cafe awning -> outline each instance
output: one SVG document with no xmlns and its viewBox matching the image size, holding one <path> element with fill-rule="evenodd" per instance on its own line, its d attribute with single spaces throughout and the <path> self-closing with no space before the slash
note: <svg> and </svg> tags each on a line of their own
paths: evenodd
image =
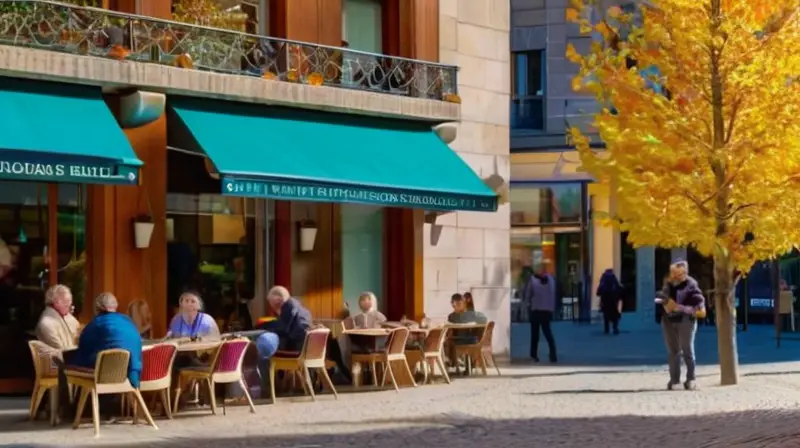
<svg viewBox="0 0 800 448">
<path fill-rule="evenodd" d="M 169 99 L 169 145 L 191 151 L 200 151 L 208 157 L 222 178 L 222 193 L 228 195 L 328 202 L 345 202 L 446 211 L 458 210 L 493 211 L 497 209 L 497 195 L 485 185 L 475 172 L 432 131 L 429 124 L 387 119 L 328 113 L 251 104 L 180 97 Z"/>
<path fill-rule="evenodd" d="M 93 87 L 0 77 L 0 179 L 54 182 L 115 184 L 138 184 L 141 162 L 137 157 L 128 140 L 102 98 L 100 88 Z"/>
</svg>

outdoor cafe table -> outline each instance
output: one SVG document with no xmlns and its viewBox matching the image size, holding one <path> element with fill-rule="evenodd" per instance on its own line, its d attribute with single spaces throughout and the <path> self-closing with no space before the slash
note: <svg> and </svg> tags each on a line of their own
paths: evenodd
<svg viewBox="0 0 800 448">
<path fill-rule="evenodd" d="M 368 338 L 372 339 L 371 346 L 377 348 L 380 339 L 387 337 L 392 330 L 391 329 L 377 328 L 375 329 L 352 329 L 346 330 L 342 333 L 351 338 L 354 336 L 361 338 Z M 391 365 L 395 378 L 399 386 L 410 386 L 414 384 L 414 379 L 409 377 L 405 368 L 399 368 L 395 365 Z M 352 367 L 354 371 L 353 377 L 354 387 L 360 387 L 360 370 L 362 370 L 360 363 L 355 363 Z M 409 329 L 411 334 L 422 335 L 427 334 L 427 330 L 421 329 Z"/>
</svg>

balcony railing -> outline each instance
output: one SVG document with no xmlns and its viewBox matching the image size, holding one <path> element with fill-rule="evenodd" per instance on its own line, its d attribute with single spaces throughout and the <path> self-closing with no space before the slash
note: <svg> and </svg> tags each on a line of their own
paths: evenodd
<svg viewBox="0 0 800 448">
<path fill-rule="evenodd" d="M 0 0 L 0 45 L 12 45 L 74 54 L 177 66 L 182 68 L 256 77 L 289 82 L 322 85 L 402 96 L 457 102 L 457 67 L 422 61 L 256 35 L 98 9 L 42 0 Z"/>
</svg>

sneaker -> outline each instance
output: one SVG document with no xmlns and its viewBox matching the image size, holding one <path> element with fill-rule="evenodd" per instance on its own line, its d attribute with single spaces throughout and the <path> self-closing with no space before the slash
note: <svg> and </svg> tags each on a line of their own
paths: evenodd
<svg viewBox="0 0 800 448">
<path fill-rule="evenodd" d="M 550 363 L 552 363 L 554 364 L 558 362 L 557 356 L 551 355 L 549 358 Z"/>
<path fill-rule="evenodd" d="M 667 386 L 667 390 L 671 391 L 674 390 L 675 386 L 676 386 L 681 383 L 677 382 L 674 382 L 670 381 Z"/>
<path fill-rule="evenodd" d="M 687 381 L 683 383 L 684 389 L 687 390 L 696 390 L 696 385 L 694 380 L 687 380 Z"/>
</svg>

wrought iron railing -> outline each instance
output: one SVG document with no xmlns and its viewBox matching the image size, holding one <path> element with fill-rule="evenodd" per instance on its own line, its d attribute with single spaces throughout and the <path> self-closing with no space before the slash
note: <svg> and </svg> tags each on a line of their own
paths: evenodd
<svg viewBox="0 0 800 448">
<path fill-rule="evenodd" d="M 422 61 L 244 33 L 43 0 L 0 0 L 0 45 L 21 46 L 75 54 L 178 66 L 182 68 L 251 76 L 290 82 L 330 86 L 405 96 L 458 102 L 457 89 L 457 67 Z"/>
</svg>

